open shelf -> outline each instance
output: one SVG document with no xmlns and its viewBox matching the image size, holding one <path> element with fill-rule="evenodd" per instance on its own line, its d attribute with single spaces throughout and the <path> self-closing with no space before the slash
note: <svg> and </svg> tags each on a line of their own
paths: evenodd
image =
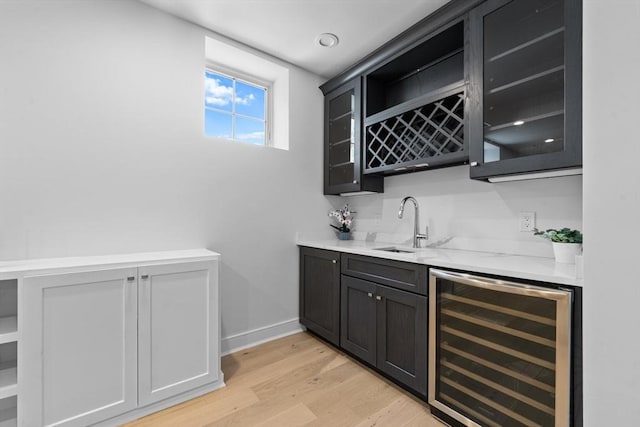
<svg viewBox="0 0 640 427">
<path fill-rule="evenodd" d="M 4 317 L 0 317 L 0 344 L 12 342 L 16 342 L 18 337 L 17 330 L 17 316 L 8 316 Z"/>
<path fill-rule="evenodd" d="M 365 76 L 365 117 L 369 118 L 379 113 L 390 109 L 457 82 L 464 80 L 464 25 L 461 20 L 409 49 L 387 63 Z"/>
<path fill-rule="evenodd" d="M 561 116 L 564 114 L 564 110 L 557 110 L 555 111 L 551 111 L 547 113 L 541 114 L 534 116 L 520 116 L 521 120 L 525 122 L 525 124 L 557 116 Z M 500 124 L 494 125 L 485 128 L 485 136 L 489 135 L 493 132 L 504 129 L 509 128 L 514 128 L 523 129 L 518 127 L 512 122 L 508 122 Z"/>
<path fill-rule="evenodd" d="M 494 62 L 504 58 L 510 55 L 516 54 L 524 49 L 527 49 L 527 56 L 531 55 L 537 46 L 539 50 L 541 45 L 544 48 L 549 40 L 563 35 L 564 31 L 564 27 L 560 27 L 537 36 L 518 45 L 487 59 L 487 62 Z"/>
<path fill-rule="evenodd" d="M 557 35 L 558 30 L 565 27 L 564 19 L 563 2 L 547 1 L 544 6 L 534 7 L 529 1 L 511 3 L 484 17 L 485 36 L 485 58 L 492 59 L 513 53 L 542 41 L 547 37 L 552 37 Z"/>
<path fill-rule="evenodd" d="M 522 120 L 526 117 L 538 116 L 553 111 L 564 109 L 564 69 L 538 76 L 537 78 L 519 82 L 515 85 L 510 86 L 508 90 L 502 90 L 493 92 L 485 91 L 484 100 L 484 122 L 490 126 L 495 126 L 500 124 Z"/>
<path fill-rule="evenodd" d="M 490 95 L 513 88 L 517 86 L 532 82 L 537 79 L 540 79 L 555 73 L 562 72 L 564 71 L 564 66 L 560 65 L 534 74 L 528 75 L 517 80 L 509 82 L 503 85 L 488 90 L 486 93 Z"/>
<path fill-rule="evenodd" d="M 0 427 L 17 427 L 17 348 L 18 336 L 17 313 L 17 279 L 0 280 Z"/>
<path fill-rule="evenodd" d="M 369 126 L 383 121 L 419 107 L 435 102 L 455 93 L 464 91 L 464 81 L 460 80 L 448 85 L 441 87 L 412 99 L 376 113 L 377 114 L 367 117 L 364 121 L 365 128 Z"/>
<path fill-rule="evenodd" d="M 7 408 L 3 409 L 0 409 L 0 427 L 17 427 L 17 407 L 12 407 Z"/>
<path fill-rule="evenodd" d="M 2 399 L 13 396 L 17 396 L 17 365 L 16 361 L 9 361 L 0 363 L 0 399 Z"/>
<path fill-rule="evenodd" d="M 484 136 L 485 162 L 496 161 L 532 155 L 551 153 L 563 150 L 564 146 L 563 130 L 564 126 L 564 111 L 550 113 L 545 117 L 532 119 L 521 126 L 506 126 L 485 132 Z M 487 156 L 491 149 L 496 154 Z"/>
</svg>

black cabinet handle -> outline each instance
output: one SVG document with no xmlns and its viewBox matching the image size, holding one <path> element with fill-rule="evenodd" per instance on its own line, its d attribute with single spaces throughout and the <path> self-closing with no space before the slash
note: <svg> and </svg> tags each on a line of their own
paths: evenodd
<svg viewBox="0 0 640 427">
<path fill-rule="evenodd" d="M 143 276 L 142 274 L 141 279 L 145 280 L 149 278 L 149 275 L 147 274 L 144 275 Z"/>
</svg>

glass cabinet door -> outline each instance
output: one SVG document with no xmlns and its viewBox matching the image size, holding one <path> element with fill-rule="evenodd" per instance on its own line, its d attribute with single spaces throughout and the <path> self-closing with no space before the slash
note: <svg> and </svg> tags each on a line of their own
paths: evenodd
<svg viewBox="0 0 640 427">
<path fill-rule="evenodd" d="M 329 129 L 328 144 L 329 154 L 329 182 L 331 186 L 346 184 L 351 184 L 355 178 L 354 172 L 355 150 L 355 123 L 354 119 L 355 105 L 355 91 L 353 88 L 330 100 L 328 109 L 329 113 L 328 121 Z"/>
<path fill-rule="evenodd" d="M 531 7 L 531 0 L 518 0 L 510 3 L 484 17 L 484 85 L 483 90 L 484 112 L 484 163 L 505 159 L 564 150 L 564 47 L 563 0 L 536 1 L 536 7 Z"/>
<path fill-rule="evenodd" d="M 567 64 L 568 49 L 576 49 L 568 44 L 575 29 L 567 23 L 567 15 L 576 13 L 566 4 L 574 0 L 514 0 L 509 2 L 491 2 L 481 7 L 474 19 L 477 42 L 475 72 L 471 82 L 478 87 L 479 102 L 473 135 L 472 166 L 481 166 L 478 175 L 494 175 L 529 172 L 580 165 L 581 161 L 576 145 L 581 145 L 581 136 L 566 131 L 570 120 L 575 120 L 573 105 L 567 110 L 569 101 L 574 105 L 578 99 L 567 91 L 570 80 L 570 91 L 575 87 L 574 79 L 579 79 L 573 64 Z"/>
<path fill-rule="evenodd" d="M 325 101 L 325 194 L 338 194 L 343 192 L 358 191 L 358 178 L 360 174 L 360 162 L 358 162 L 360 138 L 361 87 L 360 80 L 356 79 L 349 84 L 326 96 Z"/>
</svg>

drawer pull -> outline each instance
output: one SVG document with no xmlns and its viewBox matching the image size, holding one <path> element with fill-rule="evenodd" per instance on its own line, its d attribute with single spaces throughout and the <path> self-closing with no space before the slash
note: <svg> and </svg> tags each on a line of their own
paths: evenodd
<svg viewBox="0 0 640 427">
<path fill-rule="evenodd" d="M 141 277 L 142 280 L 145 280 L 149 278 L 149 275 L 147 274 L 143 275 Z"/>
<path fill-rule="evenodd" d="M 381 301 L 383 299 L 382 296 L 378 295 L 376 296 L 376 300 Z"/>
<path fill-rule="evenodd" d="M 369 298 L 373 297 L 373 293 L 369 292 L 367 293 L 368 297 L 371 297 Z"/>
<path fill-rule="evenodd" d="M 134 281 L 135 279 L 135 277 L 133 276 L 128 276 L 127 279 L 127 281 Z"/>
</svg>

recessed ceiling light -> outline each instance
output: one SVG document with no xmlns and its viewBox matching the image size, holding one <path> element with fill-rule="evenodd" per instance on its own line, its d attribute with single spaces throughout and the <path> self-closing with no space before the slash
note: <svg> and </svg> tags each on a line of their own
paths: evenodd
<svg viewBox="0 0 640 427">
<path fill-rule="evenodd" d="M 339 44 L 339 40 L 337 36 L 335 34 L 329 33 L 325 33 L 318 35 L 315 40 L 316 44 L 322 47 L 330 48 L 335 46 Z"/>
<path fill-rule="evenodd" d="M 517 120 L 519 121 L 515 121 L 513 124 L 513 125 L 518 126 L 523 125 L 525 122 L 521 120 Z"/>
<path fill-rule="evenodd" d="M 549 143 L 554 142 L 554 139 L 553 138 L 549 138 L 544 141 L 545 143 Z"/>
</svg>

